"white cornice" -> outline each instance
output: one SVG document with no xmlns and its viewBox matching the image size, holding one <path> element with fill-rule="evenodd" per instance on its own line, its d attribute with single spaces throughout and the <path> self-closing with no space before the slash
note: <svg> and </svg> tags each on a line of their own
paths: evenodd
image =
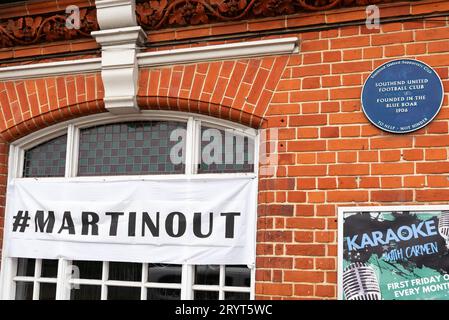
<svg viewBox="0 0 449 320">
<path fill-rule="evenodd" d="M 96 42 L 100 44 L 102 48 L 106 46 L 118 46 L 122 45 L 124 47 L 131 44 L 133 48 L 136 44 L 141 44 L 145 42 L 146 38 L 146 34 L 141 27 L 137 26 L 131 26 L 133 27 L 119 28 L 107 30 L 103 30 L 91 32 L 91 35 L 95 38 Z"/>
<path fill-rule="evenodd" d="M 20 80 L 34 78 L 39 78 L 43 77 L 73 74 L 86 73 L 99 72 L 101 69 L 101 58 L 91 58 L 85 59 L 53 62 L 33 64 L 13 66 L 0 68 L 0 81 Z"/>
<path fill-rule="evenodd" d="M 215 60 L 238 59 L 238 58 L 288 54 L 298 52 L 298 38 L 294 37 L 287 38 L 245 42 L 238 43 L 181 49 L 168 50 L 137 54 L 137 59 L 139 66 L 146 67 L 192 63 L 204 61 Z M 42 77 L 84 73 L 90 73 L 102 71 L 101 67 L 102 63 L 101 58 L 84 59 L 23 65 L 0 68 L 0 81 L 19 80 Z"/>
<path fill-rule="evenodd" d="M 256 41 L 252 41 L 236 43 L 179 49 L 142 53 L 138 54 L 137 57 L 139 66 L 155 66 L 181 64 L 192 63 L 203 61 L 217 60 L 234 59 L 249 57 L 272 55 L 291 54 L 299 51 L 297 36 L 288 38 L 274 39 Z"/>
</svg>

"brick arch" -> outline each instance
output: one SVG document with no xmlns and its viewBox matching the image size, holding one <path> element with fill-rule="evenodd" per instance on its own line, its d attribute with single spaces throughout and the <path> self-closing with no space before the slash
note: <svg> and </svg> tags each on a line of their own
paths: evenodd
<svg viewBox="0 0 449 320">
<path fill-rule="evenodd" d="M 104 92 L 100 74 L 94 74 L 60 76 L 35 79 L 0 82 L 0 138 L 4 141 L 9 142 L 52 124 L 73 118 L 94 113 L 105 112 L 103 100 Z"/>
<path fill-rule="evenodd" d="M 141 109 L 160 109 L 199 113 L 228 120 L 257 128 L 264 124 L 265 114 L 274 92 L 287 64 L 288 56 L 200 63 L 140 70 L 137 100 Z M 103 100 L 104 90 L 100 73 L 70 75 L 0 82 L 0 139 L 6 142 L 10 142 L 37 130 L 59 122 L 82 116 L 106 111 Z"/>
<path fill-rule="evenodd" d="M 136 98 L 141 109 L 160 109 L 199 113 L 232 121 L 256 128 L 262 127 L 264 121 L 264 117 L 274 91 L 284 71 L 288 57 L 267 57 L 248 59 L 220 61 L 146 69 L 141 70 L 139 76 L 139 88 Z"/>
</svg>

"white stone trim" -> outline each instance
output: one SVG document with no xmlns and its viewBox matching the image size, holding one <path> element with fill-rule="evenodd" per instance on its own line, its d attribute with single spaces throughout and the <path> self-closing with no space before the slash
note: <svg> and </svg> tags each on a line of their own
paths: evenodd
<svg viewBox="0 0 449 320">
<path fill-rule="evenodd" d="M 192 63 L 203 61 L 234 59 L 254 56 L 290 54 L 298 52 L 298 38 L 294 37 L 287 38 L 246 42 L 181 49 L 167 50 L 137 54 L 137 60 L 140 67 L 146 67 Z M 0 68 L 0 81 L 21 80 L 44 77 L 85 73 L 92 73 L 101 71 L 102 67 L 102 58 L 90 58 L 84 59 L 22 65 L 5 67 Z M 107 42 L 111 41 L 106 34 L 99 32 L 98 37 Z M 103 50 L 114 50 L 111 48 L 103 48 Z M 120 37 L 124 34 L 119 31 Z"/>
<path fill-rule="evenodd" d="M 107 30 L 103 30 L 91 32 L 91 34 L 99 44 L 101 44 L 103 51 L 105 48 L 103 47 L 121 45 L 125 47 L 130 45 L 130 41 L 134 41 L 132 43 L 134 46 L 136 42 L 141 44 L 145 42 L 146 38 L 146 34 L 141 27 L 135 26 L 119 28 Z"/>
<path fill-rule="evenodd" d="M 137 54 L 139 66 L 147 67 L 180 64 L 193 63 L 202 61 L 236 59 L 246 57 L 251 57 L 271 55 L 291 54 L 299 52 L 298 41 L 298 37 L 290 37 L 286 38 L 253 41 L 242 42 L 236 43 L 179 49 L 142 53 Z"/>
<path fill-rule="evenodd" d="M 258 130 L 231 121 L 200 114 L 181 111 L 151 110 L 143 110 L 140 114 L 117 115 L 110 113 L 100 113 L 67 120 L 63 122 L 51 125 L 18 139 L 11 143 L 14 146 L 25 149 L 28 149 L 59 136 L 65 132 L 67 128 L 72 125 L 78 128 L 86 128 L 98 125 L 121 122 L 134 121 L 148 121 L 152 120 L 165 121 L 187 121 L 191 116 L 207 126 L 211 126 L 221 129 L 232 129 L 236 132 L 252 138 L 257 138 Z"/>
<path fill-rule="evenodd" d="M 133 27 L 120 28 L 98 31 L 90 33 L 102 47 L 101 68 L 101 73 L 105 94 L 104 98 L 105 108 L 109 111 L 117 114 L 136 113 L 140 111 L 136 99 L 138 88 L 138 75 L 137 50 L 146 40 L 146 35 L 142 28 L 138 26 L 131 26 Z"/>
<path fill-rule="evenodd" d="M 50 76 L 55 76 L 73 74 L 97 72 L 101 70 L 101 58 L 91 58 L 85 59 L 53 62 L 33 64 L 13 66 L 0 68 L 0 81 L 21 80 L 25 79 L 38 78 Z"/>
<path fill-rule="evenodd" d="M 95 1 L 97 12 L 97 17 L 99 25 L 102 30 L 108 29 L 128 27 L 133 26 L 137 26 L 137 22 L 135 12 L 135 0 L 97 0 Z"/>
</svg>

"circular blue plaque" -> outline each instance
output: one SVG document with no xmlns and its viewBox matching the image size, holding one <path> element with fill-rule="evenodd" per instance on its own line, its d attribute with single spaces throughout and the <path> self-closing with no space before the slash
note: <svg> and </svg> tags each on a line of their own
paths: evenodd
<svg viewBox="0 0 449 320">
<path fill-rule="evenodd" d="M 386 63 L 377 68 L 369 77 L 365 82 L 362 93 L 362 109 L 369 121 L 382 130 L 394 133 L 408 133 L 419 129 L 425 126 L 435 118 L 441 108 L 443 102 L 444 92 L 443 86 L 439 76 L 431 67 L 424 63 L 416 60 L 406 59 L 394 60 Z"/>
</svg>

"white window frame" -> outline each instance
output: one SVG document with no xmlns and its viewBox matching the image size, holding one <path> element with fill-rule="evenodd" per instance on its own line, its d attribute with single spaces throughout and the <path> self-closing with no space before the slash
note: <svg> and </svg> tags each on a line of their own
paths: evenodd
<svg viewBox="0 0 449 320">
<path fill-rule="evenodd" d="M 126 175 L 126 179 L 133 180 L 150 179 L 164 180 L 184 178 L 193 179 L 228 179 L 238 177 L 258 177 L 259 149 L 259 131 L 251 128 L 225 120 L 218 119 L 198 114 L 173 111 L 147 110 L 137 114 L 125 115 L 114 115 L 110 113 L 103 113 L 70 120 L 50 126 L 28 135 L 11 143 L 9 150 L 8 169 L 8 187 L 12 180 L 23 179 L 29 179 L 51 181 L 74 181 L 78 180 L 101 181 L 112 181 L 123 179 L 123 175 L 107 176 L 76 176 L 79 144 L 80 129 L 101 125 L 133 121 L 179 121 L 187 123 L 186 137 L 185 174 L 145 175 Z M 219 173 L 197 174 L 199 160 L 201 125 L 203 124 L 213 128 L 230 129 L 236 134 L 241 134 L 254 140 L 254 172 L 246 173 Z M 67 133 L 67 146 L 65 170 L 65 177 L 23 177 L 24 154 L 26 150 L 57 137 Z M 101 299 L 107 299 L 107 285 L 114 285 L 117 281 L 107 280 L 108 261 L 103 261 L 103 278 L 99 280 L 78 280 L 63 279 L 70 261 L 60 258 L 58 264 L 58 279 L 47 280 L 39 276 L 41 265 L 41 259 L 36 259 L 35 274 L 32 280 L 34 284 L 33 299 L 38 299 L 39 282 L 57 283 L 56 300 L 66 300 L 70 298 L 67 282 L 86 284 L 101 284 Z M 182 264 L 181 300 L 193 300 L 194 290 L 219 291 L 219 299 L 224 299 L 224 292 L 249 292 L 251 301 L 255 298 L 255 265 L 249 266 L 251 270 L 251 283 L 249 288 L 237 287 L 225 287 L 224 265 L 220 265 L 220 280 L 218 285 L 199 285 L 194 283 L 194 265 Z M 15 281 L 31 280 L 16 276 L 17 264 L 17 258 L 6 257 L 4 253 L 9 239 L 4 237 L 1 261 L 0 282 L 0 299 L 5 300 L 15 299 Z M 141 298 L 146 298 L 146 288 L 153 285 L 145 283 L 147 272 L 142 272 L 142 283 L 138 282 L 138 286 L 142 286 Z M 120 281 L 119 285 L 126 286 L 136 286 L 136 282 Z M 174 288 L 180 285 L 167 285 L 166 288 Z M 256 246 L 256 231 L 254 237 L 254 246 Z M 257 226 L 257 214 L 254 222 Z M 142 264 L 143 269 L 149 264 Z M 157 289 L 165 286 L 157 285 Z"/>
<path fill-rule="evenodd" d="M 403 206 L 400 205 L 396 206 L 372 206 L 350 207 L 339 207 L 337 219 L 338 219 L 338 232 L 337 265 L 337 290 L 338 300 L 343 300 L 343 254 L 344 228 L 343 220 L 345 213 L 360 212 L 381 212 L 404 211 L 438 211 L 449 210 L 449 205 L 412 205 L 414 206 L 406 205 Z"/>
</svg>

